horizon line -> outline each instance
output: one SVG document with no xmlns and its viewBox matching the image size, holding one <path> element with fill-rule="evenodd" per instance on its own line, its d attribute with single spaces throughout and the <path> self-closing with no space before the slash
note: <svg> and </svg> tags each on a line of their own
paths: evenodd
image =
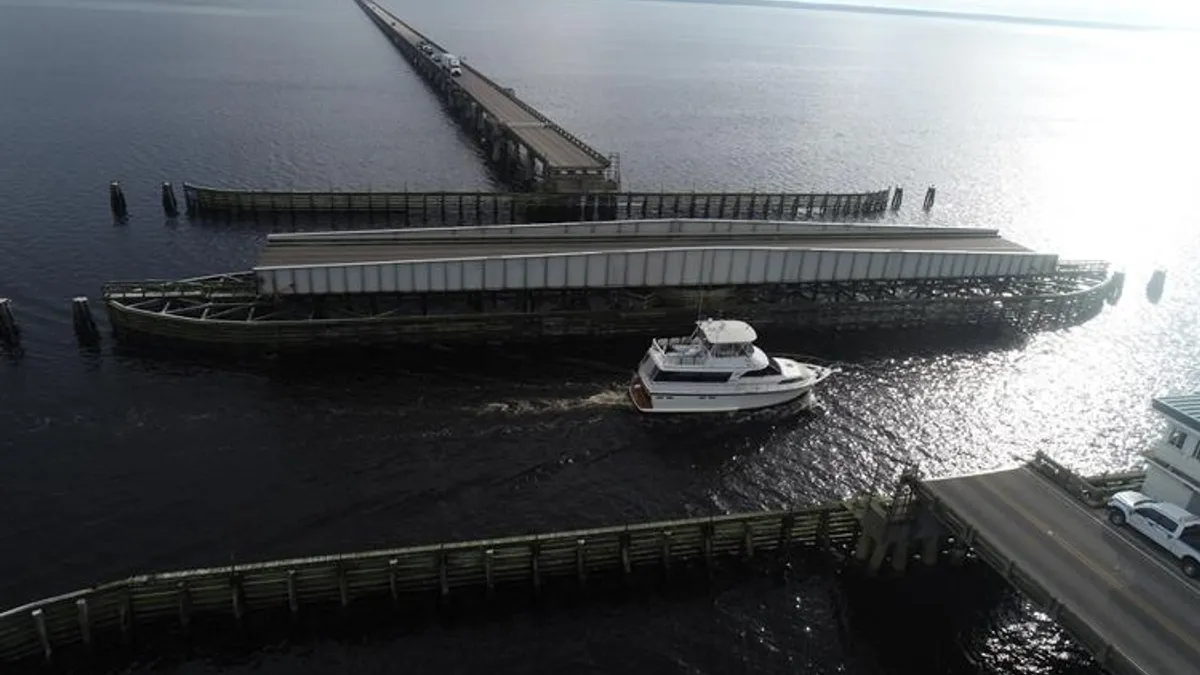
<svg viewBox="0 0 1200 675">
<path fill-rule="evenodd" d="M 1192 31 L 1200 27 L 1196 25 L 1166 26 L 1157 24 L 1129 23 L 1114 21 L 1002 14 L 864 4 L 846 4 L 834 2 L 815 2 L 808 0 L 639 0 L 698 4 L 760 6 L 799 10 L 929 17 L 973 21 L 1059 26 L 1092 29 L 1138 31 Z"/>
</svg>

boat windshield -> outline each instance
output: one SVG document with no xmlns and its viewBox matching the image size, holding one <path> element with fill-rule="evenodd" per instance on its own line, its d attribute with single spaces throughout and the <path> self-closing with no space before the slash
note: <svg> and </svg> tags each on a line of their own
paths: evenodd
<svg viewBox="0 0 1200 675">
<path fill-rule="evenodd" d="M 774 357 L 769 357 L 767 365 L 761 369 L 744 373 L 741 377 L 765 377 L 769 376 L 780 375 L 782 371 L 778 363 Z"/>
<path fill-rule="evenodd" d="M 753 351 L 753 346 L 749 343 L 726 343 L 713 345 L 709 346 L 706 341 L 706 346 L 708 346 L 713 357 L 744 357 L 752 355 Z"/>
</svg>

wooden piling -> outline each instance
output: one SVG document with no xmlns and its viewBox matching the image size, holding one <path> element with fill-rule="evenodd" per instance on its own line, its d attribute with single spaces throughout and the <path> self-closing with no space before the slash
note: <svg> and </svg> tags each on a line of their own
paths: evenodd
<svg viewBox="0 0 1200 675">
<path fill-rule="evenodd" d="M 399 562 L 398 558 L 391 558 L 388 562 L 389 592 L 393 605 L 398 604 L 399 600 L 397 569 Z"/>
<path fill-rule="evenodd" d="M 934 536 L 926 539 L 921 544 L 921 550 L 920 554 L 922 563 L 929 566 L 937 565 L 941 542 L 939 537 Z"/>
<path fill-rule="evenodd" d="M 185 632 L 189 629 L 191 620 L 191 594 L 186 580 L 178 583 L 177 588 L 179 599 L 179 616 L 180 624 Z"/>
<path fill-rule="evenodd" d="M 91 620 L 88 602 L 86 598 L 80 598 L 76 600 L 77 614 L 77 620 L 82 643 L 89 648 L 92 644 L 92 639 Z"/>
<path fill-rule="evenodd" d="M 20 342 L 20 330 L 13 311 L 11 299 L 6 298 L 0 298 L 0 345 L 8 347 L 16 347 Z"/>
<path fill-rule="evenodd" d="M 118 607 L 118 623 L 123 642 L 127 644 L 131 641 L 133 626 L 133 612 L 132 599 L 129 592 L 125 592 L 120 596 Z"/>
<path fill-rule="evenodd" d="M 447 556 L 444 550 L 439 554 L 439 584 L 441 597 L 446 598 L 449 594 L 450 588 L 448 579 Z"/>
<path fill-rule="evenodd" d="M 902 573 L 906 570 L 910 555 L 909 540 L 907 537 L 900 537 L 894 541 L 892 555 L 892 568 L 895 572 Z"/>
<path fill-rule="evenodd" d="M 1147 298 L 1153 303 L 1157 303 L 1161 299 L 1165 286 L 1166 270 L 1161 268 L 1155 270 L 1152 274 L 1147 284 L 1146 291 Z"/>
<path fill-rule="evenodd" d="M 489 598 L 493 596 L 495 583 L 494 576 L 494 549 L 489 548 L 483 551 L 483 560 L 485 584 L 486 592 Z"/>
<path fill-rule="evenodd" d="M 535 540 L 530 545 L 531 575 L 534 594 L 536 596 L 540 595 L 542 583 L 539 558 L 540 558 L 541 547 L 539 542 Z"/>
<path fill-rule="evenodd" d="M 632 573 L 632 567 L 630 555 L 630 537 L 627 532 L 620 535 L 619 542 L 619 550 L 622 573 L 628 579 Z"/>
<path fill-rule="evenodd" d="M 172 218 L 179 216 L 179 210 L 172 184 L 165 181 L 161 185 L 161 195 L 164 212 L 167 217 Z"/>
<path fill-rule="evenodd" d="M 578 581 L 581 587 L 585 585 L 587 580 L 586 559 L 586 540 L 582 538 L 576 540 L 576 566 Z"/>
<path fill-rule="evenodd" d="M 781 519 L 777 547 L 786 559 L 788 552 L 788 543 L 791 538 L 795 519 L 793 514 L 788 514 Z"/>
<path fill-rule="evenodd" d="M 244 600 L 242 590 L 241 580 L 238 575 L 234 574 L 230 576 L 230 593 L 231 611 L 236 621 L 240 624 L 242 621 L 244 613 Z"/>
<path fill-rule="evenodd" d="M 288 607 L 290 613 L 294 618 L 299 612 L 299 600 L 297 592 L 296 583 L 297 571 L 294 569 L 289 569 L 286 574 L 287 596 Z"/>
<path fill-rule="evenodd" d="M 1118 270 L 1113 273 L 1112 278 L 1112 286 L 1111 290 L 1106 298 L 1106 302 L 1111 305 L 1117 304 L 1122 296 L 1127 274 L 1122 270 Z"/>
<path fill-rule="evenodd" d="M 128 214 L 126 199 L 121 185 L 119 181 L 112 181 L 109 186 L 110 198 L 110 206 L 112 213 L 116 218 L 121 219 L 125 218 Z"/>
<path fill-rule="evenodd" d="M 52 661 L 52 648 L 45 620 L 45 615 L 43 609 L 39 608 L 32 611 L 31 615 L 43 652 L 45 660 L 48 663 Z"/>
<path fill-rule="evenodd" d="M 923 210 L 927 212 L 931 210 L 934 204 L 936 195 L 936 189 L 934 186 L 930 186 L 927 190 L 923 205 Z"/>
<path fill-rule="evenodd" d="M 347 571 L 344 563 L 340 560 L 337 565 L 338 589 L 341 608 L 346 608 L 349 604 L 349 592 L 347 575 Z"/>
<path fill-rule="evenodd" d="M 903 199 L 903 187 L 896 187 L 892 196 L 890 210 L 893 212 L 898 212 L 901 207 Z"/>
<path fill-rule="evenodd" d="M 713 573 L 713 527 L 711 522 L 701 527 L 702 543 L 702 548 L 705 570 L 707 574 L 711 577 Z"/>
<path fill-rule="evenodd" d="M 95 345 L 99 340 L 99 331 L 91 313 L 87 297 L 79 296 L 72 299 L 72 314 L 75 333 L 80 345 Z"/>
</svg>

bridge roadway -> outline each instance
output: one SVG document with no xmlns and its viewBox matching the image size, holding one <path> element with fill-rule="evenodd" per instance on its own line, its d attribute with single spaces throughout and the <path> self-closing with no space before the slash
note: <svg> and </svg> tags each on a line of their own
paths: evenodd
<svg viewBox="0 0 1200 675">
<path fill-rule="evenodd" d="M 1200 585 L 1186 578 L 1170 558 L 1129 530 L 1108 524 L 1102 511 L 1089 509 L 1028 467 L 1001 472 L 925 482 L 925 488 L 947 508 L 976 529 L 976 539 L 982 539 L 1049 591 L 1054 598 L 1095 630 L 1111 646 L 1148 675 L 1200 674 Z"/>
<path fill-rule="evenodd" d="M 866 236 L 803 234 L 717 234 L 633 235 L 513 235 L 505 237 L 467 238 L 460 236 L 440 238 L 426 237 L 400 240 L 382 237 L 374 241 L 364 241 L 359 237 L 340 240 L 324 237 L 285 239 L 270 239 L 259 260 L 260 267 L 388 262 L 458 258 L 631 250 L 710 247 L 766 246 L 790 248 L 865 250 L 954 251 L 1027 253 L 1028 249 L 998 236 L 985 237 L 959 234 L 906 236 L 877 234 Z"/>
<path fill-rule="evenodd" d="M 464 62 L 461 66 L 462 75 L 455 80 L 494 119 L 505 126 L 548 165 L 555 169 L 581 169 L 604 170 L 608 165 L 608 161 L 590 153 L 574 143 L 558 130 L 544 122 L 492 82 L 488 80 Z M 438 48 L 442 48 L 413 29 L 397 17 L 374 2 L 366 1 L 364 6 L 385 20 L 400 37 L 417 49 L 423 39 Z"/>
</svg>

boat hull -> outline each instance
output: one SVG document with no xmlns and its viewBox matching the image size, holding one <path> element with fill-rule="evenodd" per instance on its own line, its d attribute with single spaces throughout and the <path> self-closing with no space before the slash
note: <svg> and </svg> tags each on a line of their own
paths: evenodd
<svg viewBox="0 0 1200 675">
<path fill-rule="evenodd" d="M 650 392 L 639 376 L 635 376 L 627 391 L 633 406 L 640 412 L 650 414 L 681 414 L 738 412 L 763 409 L 791 403 L 813 391 L 816 383 L 806 383 L 799 386 L 768 391 L 715 393 L 693 392 Z"/>
</svg>

